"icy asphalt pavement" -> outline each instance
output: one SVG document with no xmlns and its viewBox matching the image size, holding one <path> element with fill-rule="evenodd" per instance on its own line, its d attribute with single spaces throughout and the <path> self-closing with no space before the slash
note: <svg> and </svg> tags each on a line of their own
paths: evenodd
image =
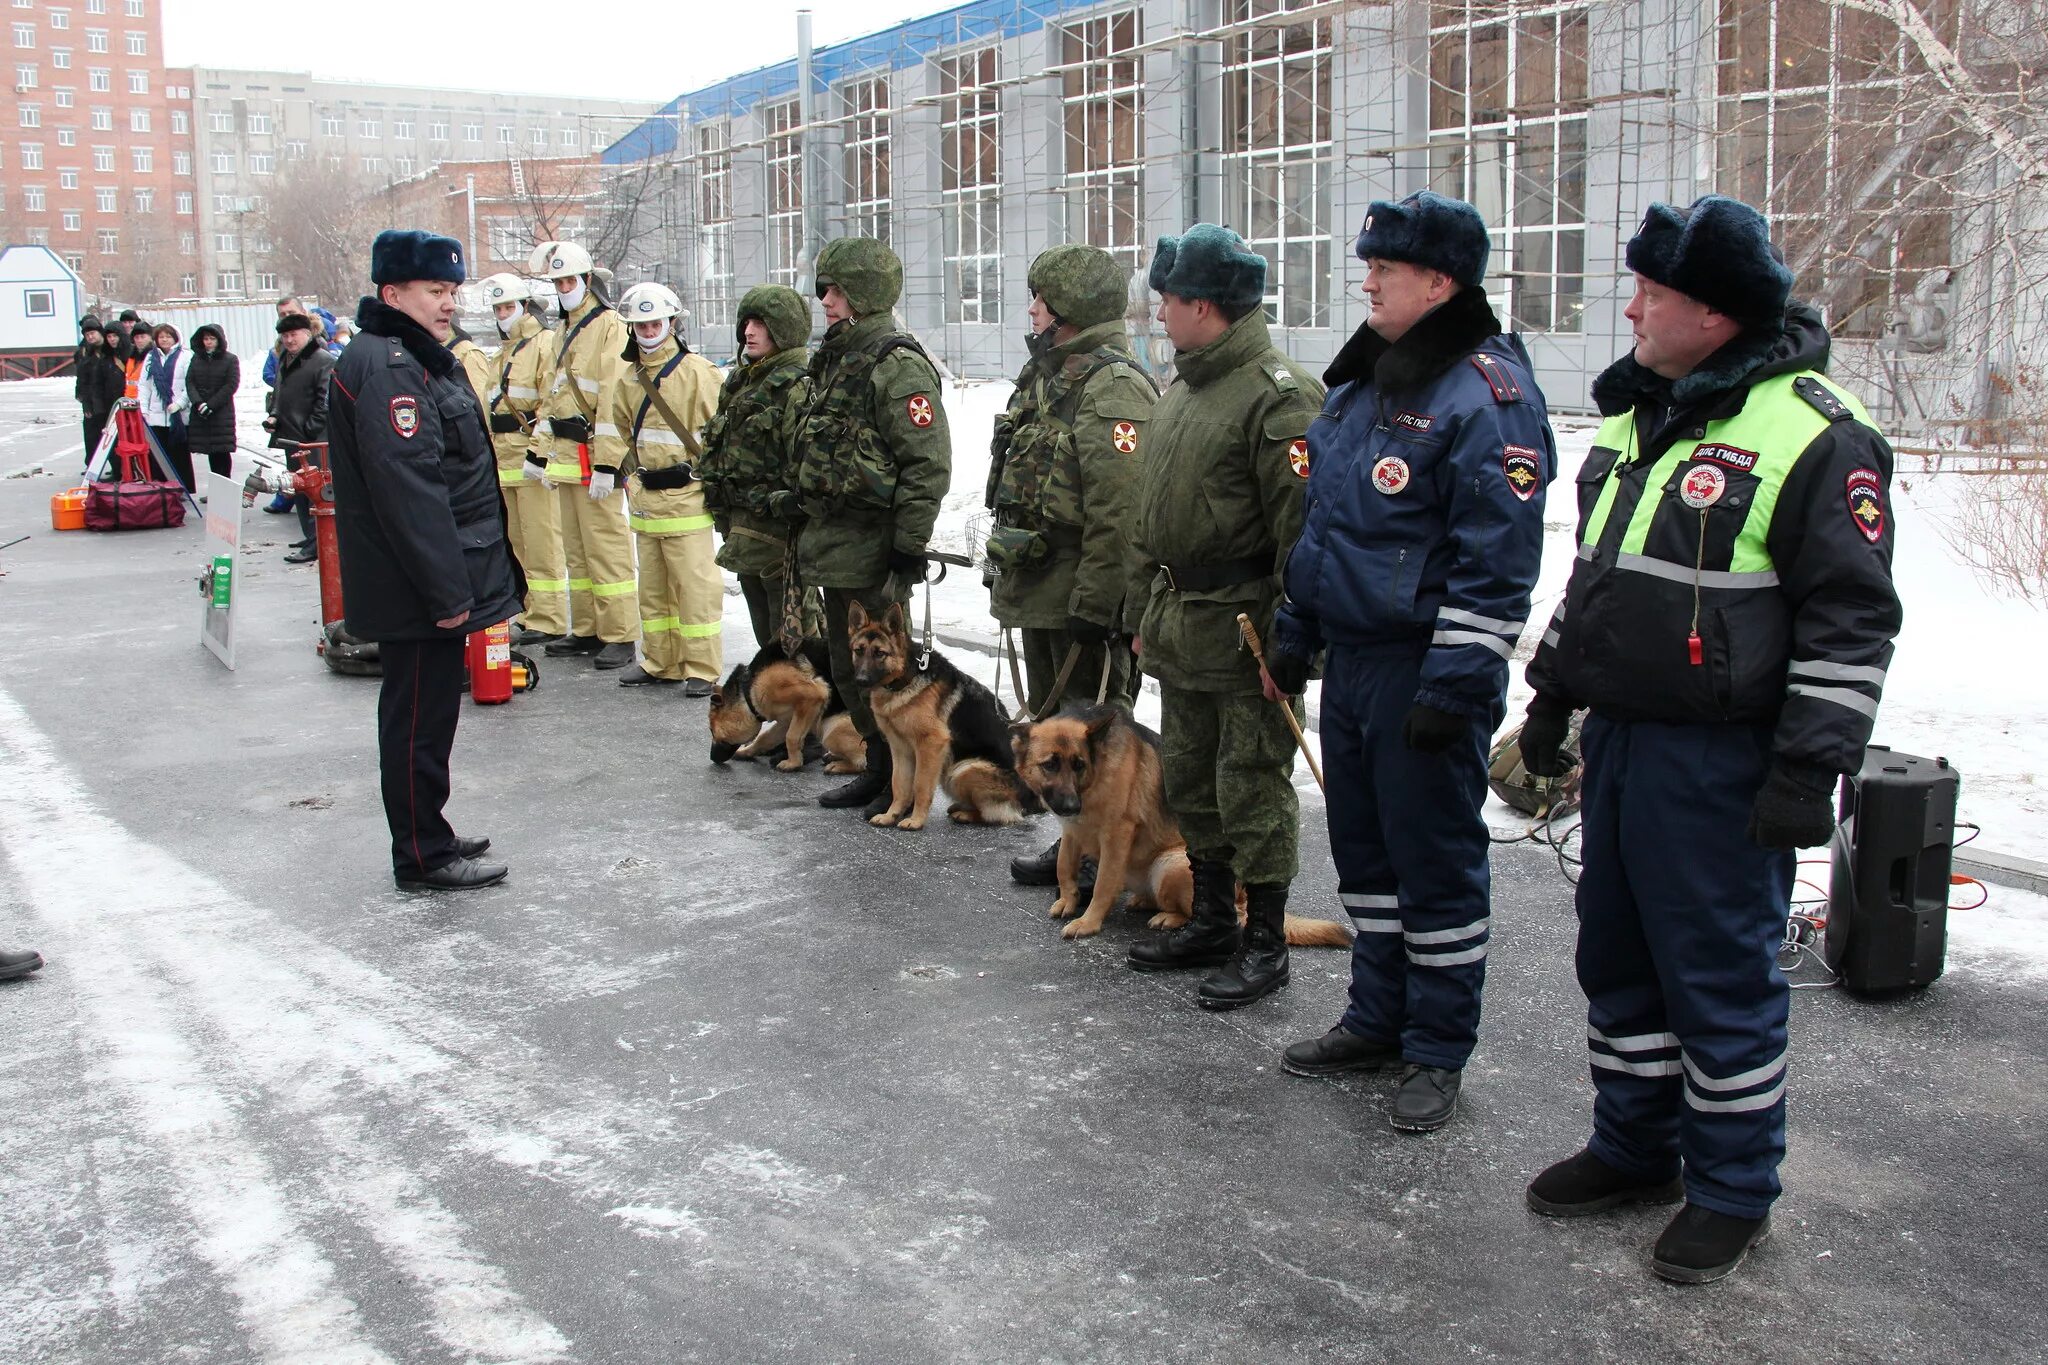
<svg viewBox="0 0 2048 1365">
<path fill-rule="evenodd" d="M 329 676 L 312 655 L 315 579 L 277 562 L 288 519 L 250 516 L 260 547 L 243 560 L 242 668 L 230 675 L 197 645 L 199 530 L 103 536 L 46 531 L 52 477 L 0 481 L 0 541 L 33 530 L 0 569 L 0 943 L 40 946 L 52 964 L 31 981 L 0 984 L 0 1360 L 13 1361 L 1997 1361 L 2039 1358 L 2048 1036 L 2041 976 L 1973 957 L 1920 997 L 1882 1004 L 1816 991 L 1794 997 L 1792 1149 L 1774 1235 L 1738 1280 L 1701 1291 L 1662 1286 L 1644 1264 L 1661 1211 L 1554 1224 L 1522 1209 L 1522 1184 L 1584 1138 L 1589 1096 L 1567 890 L 1543 854 L 1500 850 L 1487 1015 L 1458 1122 L 1435 1137 L 1395 1135 L 1380 1116 L 1387 1080 L 1301 1081 L 1277 1072 L 1276 1050 L 1333 1023 L 1344 995 L 1340 955 L 1302 951 L 1285 995 L 1230 1017 L 1193 1009 L 1190 980 L 1135 976 L 1121 964 L 1138 919 L 1119 915 L 1101 940 L 1069 945 L 1001 866 L 1050 830 L 880 832 L 810 802 L 826 778 L 707 764 L 702 702 L 624 692 L 578 665 L 547 663 L 541 691 L 494 710 L 464 706 L 454 815 L 513 865 L 508 886 L 456 898 L 392 891 L 373 771 L 373 683 Z M 52 427 L 0 430 L 0 473 L 76 441 L 70 404 L 51 402 Z M 1336 913 L 1319 809 L 1307 808 L 1300 909 Z"/>
</svg>

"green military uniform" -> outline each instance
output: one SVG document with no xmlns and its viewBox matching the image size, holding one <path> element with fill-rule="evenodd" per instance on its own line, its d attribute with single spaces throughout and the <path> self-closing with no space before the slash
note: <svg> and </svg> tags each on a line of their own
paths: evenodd
<svg viewBox="0 0 2048 1365">
<path fill-rule="evenodd" d="M 1021 700 L 1031 712 L 1054 710 L 1066 698 L 1091 698 L 1103 689 L 1104 637 L 1120 633 L 1127 590 L 1129 505 L 1146 423 L 1158 393 L 1131 353 L 1123 321 L 1127 298 L 1124 270 L 1108 253 L 1089 246 L 1062 245 L 1042 253 L 1030 269 L 1031 288 L 1054 316 L 1057 326 L 1030 339 L 1034 355 L 1020 374 L 1013 400 L 997 423 L 986 501 L 996 518 L 986 549 L 992 569 L 991 611 L 1000 624 L 1021 631 L 1029 696 Z M 1130 655 L 1119 645 L 1107 650 L 1110 693 L 1129 696 Z M 1075 663 L 1063 692 L 1054 695 L 1061 667 L 1075 649 Z"/>
<path fill-rule="evenodd" d="M 848 786 L 871 787 L 879 776 L 885 794 L 890 752 L 879 736 L 864 691 L 854 683 L 846 622 L 851 603 L 858 600 L 870 614 L 882 614 L 891 598 L 901 599 L 923 571 L 926 548 L 951 476 L 951 446 L 937 371 L 915 339 L 895 329 L 891 311 L 901 291 L 902 263 L 888 247 L 868 237 L 828 242 L 819 255 L 815 275 L 820 291 L 837 284 L 855 315 L 832 326 L 809 362 L 810 399 L 804 415 L 795 488 L 806 520 L 797 545 L 800 581 L 823 588 L 826 639 L 832 660 L 834 682 L 868 748 L 867 781 Z"/>
<path fill-rule="evenodd" d="M 1228 862 L 1244 884 L 1287 884 L 1297 874 L 1298 806 L 1290 775 L 1296 746 L 1277 705 L 1263 699 L 1256 662 L 1242 640 L 1236 618 L 1242 612 L 1269 638 L 1287 555 L 1300 531 L 1305 478 L 1293 458 L 1325 396 L 1321 383 L 1272 345 L 1263 312 L 1254 308 L 1211 345 L 1176 356 L 1176 381 L 1152 411 L 1138 483 L 1132 541 L 1140 572 L 1151 566 L 1149 593 L 1134 593 L 1125 620 L 1142 642 L 1141 667 L 1161 682 L 1162 758 L 1168 803 L 1177 815 L 1193 858 Z"/>
<path fill-rule="evenodd" d="M 740 356 L 725 379 L 717 413 L 706 429 L 700 476 L 722 540 L 716 562 L 738 577 L 758 646 L 765 648 L 778 637 L 783 622 L 785 585 L 802 522 L 794 489 L 800 432 L 809 395 L 805 347 L 811 331 L 811 309 L 802 295 L 787 287 L 770 285 L 753 288 L 743 296 L 738 311 Z M 752 360 L 744 357 L 745 327 L 750 318 L 766 327 L 774 352 Z M 806 592 L 799 613 L 804 635 L 820 632 L 814 594 Z"/>
</svg>

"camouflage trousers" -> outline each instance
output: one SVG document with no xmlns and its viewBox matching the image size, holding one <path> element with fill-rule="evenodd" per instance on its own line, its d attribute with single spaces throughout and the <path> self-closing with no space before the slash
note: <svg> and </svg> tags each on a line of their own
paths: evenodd
<svg viewBox="0 0 2048 1365">
<path fill-rule="evenodd" d="M 765 649 L 779 640 L 784 607 L 784 578 L 740 573 L 737 577 L 748 612 L 758 648 Z M 803 632 L 806 637 L 824 639 L 823 620 L 817 589 L 804 592 L 802 611 Z"/>
<path fill-rule="evenodd" d="M 1278 706 L 1259 695 L 1189 691 L 1162 685 L 1161 755 L 1167 803 L 1178 819 L 1192 858 L 1228 862 L 1240 883 L 1289 884 L 1298 872 L 1298 799 L 1290 778 L 1297 747 Z M 1292 703 L 1299 719 L 1299 699 Z"/>
</svg>

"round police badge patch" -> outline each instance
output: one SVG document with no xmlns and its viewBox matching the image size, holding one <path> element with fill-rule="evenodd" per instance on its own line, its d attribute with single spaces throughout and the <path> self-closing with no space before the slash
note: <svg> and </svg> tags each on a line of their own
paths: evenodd
<svg viewBox="0 0 2048 1365">
<path fill-rule="evenodd" d="M 1882 537 L 1885 529 L 1885 514 L 1882 496 L 1882 481 L 1877 471 L 1860 467 L 1849 474 L 1846 481 L 1846 502 L 1854 524 L 1867 541 L 1875 545 Z"/>
<path fill-rule="evenodd" d="M 906 412 L 911 423 L 915 426 L 921 428 L 930 426 L 934 419 L 934 411 L 932 402 L 929 396 L 922 394 L 911 396 L 906 405 Z"/>
<path fill-rule="evenodd" d="M 1306 479 L 1310 471 L 1308 449 L 1305 439 L 1297 438 L 1291 442 L 1287 452 L 1291 469 L 1297 476 Z"/>
<path fill-rule="evenodd" d="M 1386 495 L 1398 494 L 1408 486 L 1411 476 L 1409 466 L 1405 460 L 1395 456 L 1384 456 L 1374 464 L 1371 476 L 1374 487 Z"/>
<path fill-rule="evenodd" d="M 1510 444 L 1503 447 L 1502 472 L 1515 496 L 1525 502 L 1530 501 L 1541 486 L 1541 464 L 1539 452 L 1531 448 Z"/>
<path fill-rule="evenodd" d="M 1125 454 L 1134 453 L 1138 447 L 1138 431 L 1134 423 L 1127 421 L 1117 421 L 1112 428 L 1112 442 L 1116 450 Z"/>
<path fill-rule="evenodd" d="M 1693 465 L 1682 477 L 1678 491 L 1682 503 L 1695 510 L 1704 510 L 1719 502 L 1725 493 L 1727 485 L 1726 475 L 1719 467 L 1711 465 Z"/>
<path fill-rule="evenodd" d="M 389 406 L 389 414 L 392 427 L 400 437 L 410 439 L 416 434 L 419 426 L 418 402 L 415 397 L 407 395 L 391 398 Z"/>
</svg>

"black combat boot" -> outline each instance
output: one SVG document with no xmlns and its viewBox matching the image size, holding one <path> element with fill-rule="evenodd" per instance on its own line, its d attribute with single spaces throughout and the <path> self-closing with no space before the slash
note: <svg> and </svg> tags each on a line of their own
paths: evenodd
<svg viewBox="0 0 2048 1365">
<path fill-rule="evenodd" d="M 1017 884 L 1028 886 L 1056 886 L 1058 881 L 1057 872 L 1061 841 L 1056 838 L 1046 849 L 1037 855 L 1013 858 L 1010 864 L 1010 875 Z M 1097 862 L 1092 858 L 1084 858 L 1077 873 L 1076 895 L 1091 896 L 1096 878 Z"/>
<path fill-rule="evenodd" d="M 1230 960 L 1239 948 L 1242 937 L 1236 919 L 1234 874 L 1228 862 L 1192 860 L 1193 900 L 1190 920 L 1180 927 L 1139 940 L 1129 951 L 1126 965 L 1138 971 L 1169 971 L 1218 966 Z"/>
<path fill-rule="evenodd" d="M 1230 1010 L 1245 1006 L 1286 985 L 1290 978 L 1289 958 L 1284 929 L 1285 912 L 1288 890 L 1286 884 L 1259 884 L 1247 886 L 1247 917 L 1241 949 L 1225 966 L 1202 981 L 1198 988 L 1198 1003 L 1207 1010 Z"/>
<path fill-rule="evenodd" d="M 878 735 L 865 739 L 866 763 L 864 771 L 845 783 L 821 794 L 817 799 L 818 805 L 828 808 L 865 807 L 879 795 L 886 799 L 891 791 L 891 752 L 887 741 Z"/>
<path fill-rule="evenodd" d="M 1661 1278 L 1677 1283 L 1702 1284 L 1718 1281 L 1734 1271 L 1752 1248 L 1764 1241 L 1770 1231 L 1770 1217 L 1744 1218 L 1723 1213 L 1688 1202 L 1659 1238 L 1653 1251 L 1652 1270 Z"/>
</svg>

